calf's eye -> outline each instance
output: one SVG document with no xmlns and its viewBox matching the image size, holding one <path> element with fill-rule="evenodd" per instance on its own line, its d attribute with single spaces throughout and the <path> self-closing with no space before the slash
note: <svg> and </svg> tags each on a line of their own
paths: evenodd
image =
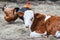
<svg viewBox="0 0 60 40">
<path fill-rule="evenodd" d="M 31 21 L 33 21 L 33 18 L 31 18 Z"/>
</svg>

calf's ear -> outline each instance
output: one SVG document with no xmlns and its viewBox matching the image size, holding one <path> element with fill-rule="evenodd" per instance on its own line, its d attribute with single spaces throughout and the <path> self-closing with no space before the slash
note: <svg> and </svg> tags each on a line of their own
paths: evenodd
<svg viewBox="0 0 60 40">
<path fill-rule="evenodd" d="M 35 14 L 36 19 L 37 18 L 39 18 L 46 17 L 42 14 L 39 13 Z"/>
<path fill-rule="evenodd" d="M 43 15 L 38 14 L 37 13 L 36 18 L 39 18 Z"/>
<path fill-rule="evenodd" d="M 17 14 L 20 18 L 21 17 L 24 15 L 24 12 L 17 12 Z"/>
<path fill-rule="evenodd" d="M 37 15 L 36 18 L 40 18 L 40 15 Z"/>
</svg>

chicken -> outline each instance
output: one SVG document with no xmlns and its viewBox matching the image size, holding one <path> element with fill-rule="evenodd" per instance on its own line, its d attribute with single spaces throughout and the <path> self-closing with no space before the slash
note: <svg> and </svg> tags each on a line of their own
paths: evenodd
<svg viewBox="0 0 60 40">
<path fill-rule="evenodd" d="M 18 17 L 16 13 L 17 10 L 14 8 L 10 8 L 5 5 L 4 5 L 2 9 L 5 14 L 4 18 L 6 22 L 7 21 L 8 22 L 15 21 Z"/>
</svg>

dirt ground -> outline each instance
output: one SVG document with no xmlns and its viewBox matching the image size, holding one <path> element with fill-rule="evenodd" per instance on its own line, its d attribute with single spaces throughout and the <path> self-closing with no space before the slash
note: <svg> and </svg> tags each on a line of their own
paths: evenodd
<svg viewBox="0 0 60 40">
<path fill-rule="evenodd" d="M 20 8 L 25 4 L 20 4 L 9 2 L 0 2 L 0 40 L 60 40 L 60 39 L 55 38 L 51 36 L 52 37 L 44 38 L 45 37 L 39 38 L 30 38 L 29 35 L 30 34 L 29 30 L 25 28 L 22 20 L 18 18 L 15 22 L 11 24 L 7 23 L 4 19 L 4 14 L 2 10 L 1 9 L 1 8 L 4 4 L 11 5 L 14 7 L 14 5 L 18 5 Z M 52 3 L 48 2 L 50 3 L 46 3 L 42 2 L 44 3 L 38 3 L 40 4 L 36 3 L 33 2 L 32 4 L 32 8 L 34 12 L 38 12 L 42 14 L 56 15 L 60 16 L 60 5 Z"/>
</svg>

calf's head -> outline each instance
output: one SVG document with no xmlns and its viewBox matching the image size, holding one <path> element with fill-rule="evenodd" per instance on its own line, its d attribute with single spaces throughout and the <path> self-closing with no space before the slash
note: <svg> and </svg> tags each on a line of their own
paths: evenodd
<svg viewBox="0 0 60 40">
<path fill-rule="evenodd" d="M 25 10 L 24 16 L 24 20 L 25 26 L 26 28 L 30 28 L 33 22 L 34 18 L 34 12 L 31 10 L 27 10 L 26 12 Z"/>
</svg>

